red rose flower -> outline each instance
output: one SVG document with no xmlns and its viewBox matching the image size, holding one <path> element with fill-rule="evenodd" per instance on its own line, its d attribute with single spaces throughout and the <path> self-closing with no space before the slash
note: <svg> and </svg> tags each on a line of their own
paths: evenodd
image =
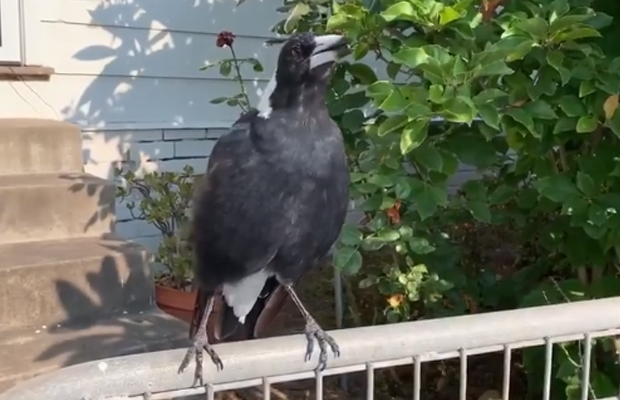
<svg viewBox="0 0 620 400">
<path fill-rule="evenodd" d="M 216 46 L 221 48 L 222 47 L 226 46 L 230 47 L 232 46 L 234 42 L 235 36 L 232 32 L 228 31 L 222 31 L 217 35 Z"/>
</svg>

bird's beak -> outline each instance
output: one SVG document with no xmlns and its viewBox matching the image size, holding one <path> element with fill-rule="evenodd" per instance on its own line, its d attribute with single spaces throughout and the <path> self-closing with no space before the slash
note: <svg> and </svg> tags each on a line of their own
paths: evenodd
<svg viewBox="0 0 620 400">
<path fill-rule="evenodd" d="M 349 42 L 344 36 L 330 34 L 332 35 L 323 35 L 314 37 L 315 43 L 315 48 L 310 58 L 310 70 L 324 64 L 337 61 L 340 58 L 350 53 Z"/>
<path fill-rule="evenodd" d="M 349 42 L 347 38 L 343 36 L 331 34 L 332 35 L 324 35 L 315 37 L 315 48 L 313 52 L 313 56 L 314 55 L 329 51 L 334 51 L 338 52 L 338 55 L 341 56 L 348 54 L 349 50 Z"/>
</svg>

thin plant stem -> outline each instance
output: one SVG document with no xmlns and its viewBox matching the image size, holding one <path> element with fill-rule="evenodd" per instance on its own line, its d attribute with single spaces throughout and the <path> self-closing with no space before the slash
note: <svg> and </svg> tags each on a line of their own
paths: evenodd
<svg viewBox="0 0 620 400">
<path fill-rule="evenodd" d="M 245 87 L 243 83 L 242 76 L 239 63 L 233 46 L 231 44 L 230 48 L 233 60 L 233 63 L 236 71 L 237 79 L 241 89 L 241 92 L 243 96 L 247 106 L 249 106 L 250 102 Z M 242 110 L 245 112 L 247 111 L 246 107 L 243 105 L 241 105 Z"/>
</svg>

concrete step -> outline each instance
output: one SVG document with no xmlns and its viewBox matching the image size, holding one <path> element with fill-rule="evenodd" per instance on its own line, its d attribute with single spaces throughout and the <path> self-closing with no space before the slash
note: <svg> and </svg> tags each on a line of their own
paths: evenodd
<svg viewBox="0 0 620 400">
<path fill-rule="evenodd" d="M 0 330 L 36 325 L 50 326 L 87 320 L 94 320 L 123 311 L 139 310 L 154 305 L 154 287 L 152 274 L 145 249 L 138 245 L 110 236 L 106 238 L 87 238 L 0 245 Z"/>
<path fill-rule="evenodd" d="M 150 308 L 141 312 L 117 315 L 88 325 L 76 326 L 69 325 L 33 326 L 25 328 L 0 332 L 0 393 L 4 392 L 19 382 L 50 371 L 74 364 L 105 358 L 181 347 L 190 344 L 187 339 L 188 329 L 186 324 L 163 313 L 155 308 Z"/>
<path fill-rule="evenodd" d="M 0 175 L 65 172 L 83 172 L 82 144 L 80 128 L 75 125 L 60 121 L 41 119 L 0 119 Z"/>
<path fill-rule="evenodd" d="M 115 183 L 82 173 L 62 173 L 56 174 L 7 175 L 0 176 L 0 244 L 29 241 L 48 240 L 81 237 L 96 237 L 113 231 L 114 221 L 115 193 Z"/>
</svg>

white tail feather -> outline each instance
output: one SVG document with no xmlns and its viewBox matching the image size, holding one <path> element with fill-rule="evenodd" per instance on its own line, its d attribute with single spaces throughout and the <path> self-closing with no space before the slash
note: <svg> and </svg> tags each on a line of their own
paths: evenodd
<svg viewBox="0 0 620 400">
<path fill-rule="evenodd" d="M 243 325 L 247 315 L 253 307 L 266 281 L 273 274 L 263 269 L 233 284 L 224 284 L 222 291 L 227 305 L 233 308 L 234 314 Z"/>
</svg>

